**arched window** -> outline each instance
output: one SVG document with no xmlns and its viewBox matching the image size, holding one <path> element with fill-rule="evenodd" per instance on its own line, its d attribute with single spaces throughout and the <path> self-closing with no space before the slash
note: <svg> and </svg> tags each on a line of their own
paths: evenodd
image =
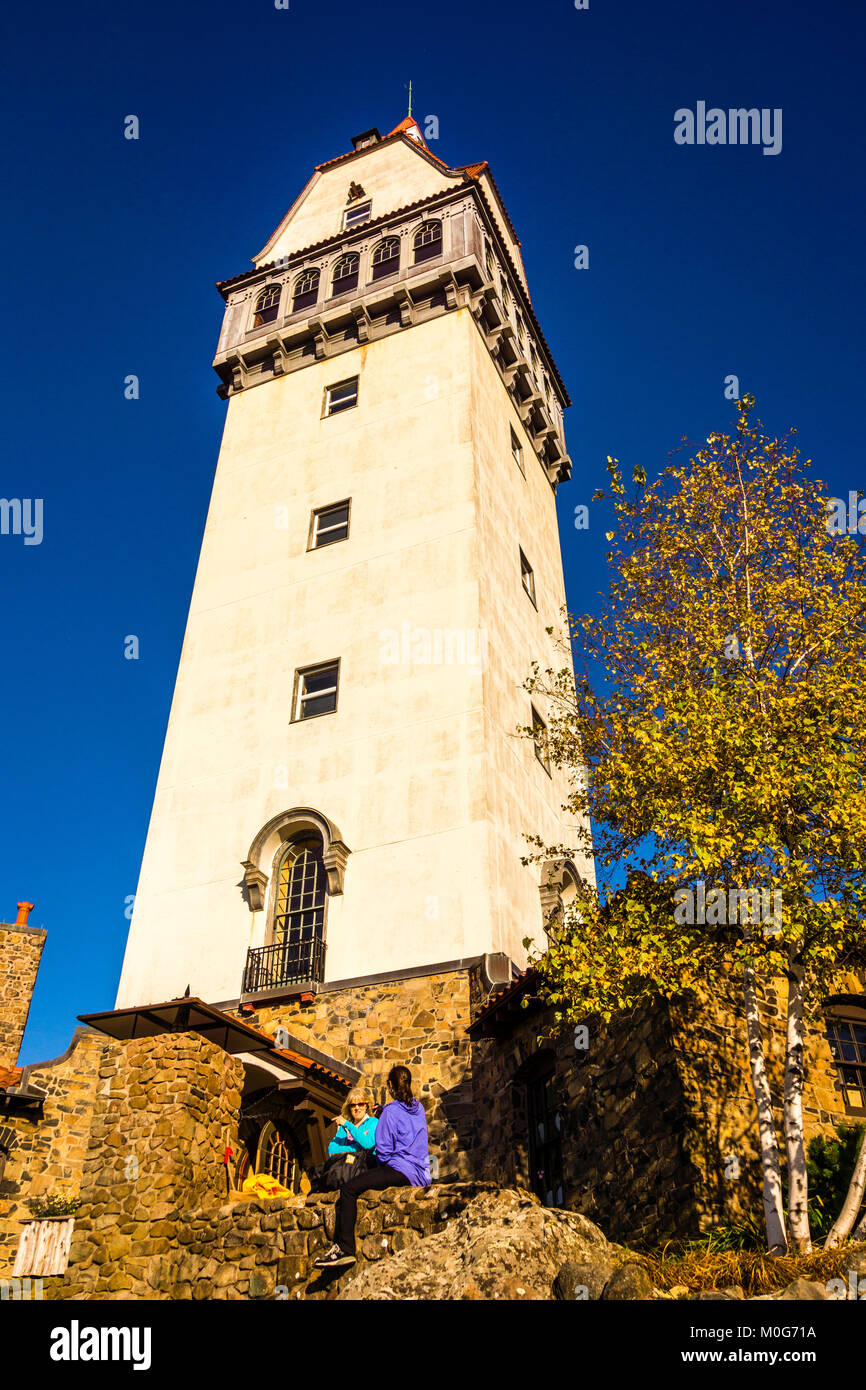
<svg viewBox="0 0 866 1390">
<path fill-rule="evenodd" d="M 827 1038 L 836 1067 L 847 1114 L 866 1117 L 866 996 L 836 996 L 826 1003 L 826 1018 Z"/>
<path fill-rule="evenodd" d="M 356 288 L 358 284 L 360 256 L 358 252 L 351 252 L 341 257 L 334 267 L 332 279 L 332 295 L 336 296 Z"/>
<path fill-rule="evenodd" d="M 371 279 L 375 281 L 397 272 L 399 268 L 400 250 L 399 238 L 395 237 L 388 237 L 381 241 L 374 249 L 371 259 Z"/>
<path fill-rule="evenodd" d="M 320 274 L 319 269 L 309 269 L 302 272 L 295 281 L 293 289 L 292 302 L 292 313 L 297 312 L 302 309 L 312 307 L 316 304 L 318 298 Z"/>
<path fill-rule="evenodd" d="M 485 239 L 484 245 L 485 265 L 488 276 L 493 281 L 495 272 L 495 263 L 490 243 Z"/>
<path fill-rule="evenodd" d="M 306 833 L 293 839 L 281 854 L 276 873 L 271 949 L 273 969 L 278 976 L 277 984 L 324 979 L 324 928 L 327 881 L 321 836 Z"/>
<path fill-rule="evenodd" d="M 425 223 L 416 231 L 413 241 L 415 264 L 431 259 L 440 255 L 442 251 L 442 223 L 438 220 Z"/>
<path fill-rule="evenodd" d="M 259 294 L 256 300 L 253 318 L 253 327 L 258 328 L 277 319 L 281 289 L 280 285 L 267 285 Z"/>
<path fill-rule="evenodd" d="M 565 917 L 578 895 L 579 879 L 576 867 L 571 860 L 548 860 L 542 868 L 540 893 L 544 928 L 549 938 L 555 940 L 562 926 Z"/>
<path fill-rule="evenodd" d="M 268 1121 L 261 1130 L 256 1151 L 255 1170 L 256 1174 L 266 1174 L 296 1194 L 300 1189 L 303 1172 L 296 1145 L 293 1138 L 286 1128 L 277 1126 L 273 1121 Z"/>
</svg>

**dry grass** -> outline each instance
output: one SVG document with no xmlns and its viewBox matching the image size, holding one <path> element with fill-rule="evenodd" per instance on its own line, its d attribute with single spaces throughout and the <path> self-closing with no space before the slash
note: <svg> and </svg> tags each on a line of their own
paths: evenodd
<svg viewBox="0 0 866 1390">
<path fill-rule="evenodd" d="M 710 1249 L 688 1248 L 671 1242 L 659 1252 L 635 1253 L 630 1257 L 645 1268 L 656 1287 L 666 1292 L 677 1286 L 683 1286 L 694 1292 L 740 1285 L 748 1298 L 780 1291 L 798 1278 L 824 1283 L 838 1276 L 847 1282 L 853 1257 L 866 1255 L 866 1244 L 849 1245 L 829 1252 L 818 1250 L 807 1256 L 798 1255 L 774 1257 L 760 1250 L 727 1250 L 714 1252 Z"/>
</svg>

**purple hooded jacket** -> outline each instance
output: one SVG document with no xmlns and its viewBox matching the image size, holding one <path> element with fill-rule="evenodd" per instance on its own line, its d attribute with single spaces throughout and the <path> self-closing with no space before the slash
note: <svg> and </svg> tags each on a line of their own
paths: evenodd
<svg viewBox="0 0 866 1390">
<path fill-rule="evenodd" d="M 395 1100 L 387 1104 L 382 1111 L 376 1131 L 375 1140 L 376 1155 L 379 1162 L 390 1166 L 407 1177 L 411 1186 L 426 1187 L 431 1181 L 429 1164 L 427 1123 L 424 1109 L 418 1100 L 413 1098 L 411 1104 Z"/>
</svg>

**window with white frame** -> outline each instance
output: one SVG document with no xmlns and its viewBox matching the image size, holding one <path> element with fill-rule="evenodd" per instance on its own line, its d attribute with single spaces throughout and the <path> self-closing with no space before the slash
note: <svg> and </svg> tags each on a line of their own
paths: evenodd
<svg viewBox="0 0 866 1390">
<path fill-rule="evenodd" d="M 399 268 L 400 252 L 400 245 L 398 237 L 389 237 L 382 240 L 375 248 L 371 257 L 371 279 L 375 281 L 397 272 Z"/>
<path fill-rule="evenodd" d="M 525 472 L 522 447 L 513 429 L 510 430 L 510 442 L 512 457 L 514 461 L 525 476 Z"/>
<path fill-rule="evenodd" d="M 362 224 L 369 220 L 371 215 L 371 200 L 364 201 L 346 209 L 343 216 L 343 230 L 348 229 Z"/>
<path fill-rule="evenodd" d="M 295 722 L 336 711 L 339 675 L 339 661 L 333 661 L 301 669 L 296 672 L 293 718 Z"/>
<path fill-rule="evenodd" d="M 339 295 L 356 288 L 358 284 L 360 257 L 358 252 L 351 252 L 341 257 L 334 266 L 331 292 L 333 296 Z"/>
<path fill-rule="evenodd" d="M 349 531 L 350 499 L 340 503 L 314 510 L 312 516 L 309 549 L 319 548 L 347 539 Z"/>
<path fill-rule="evenodd" d="M 320 274 L 319 269 L 310 269 L 302 272 L 295 280 L 292 293 L 292 313 L 296 312 L 304 308 L 314 307 L 318 298 Z"/>
<path fill-rule="evenodd" d="M 536 605 L 535 582 L 534 573 L 522 549 L 519 550 L 521 578 L 524 589 L 532 602 L 535 607 Z"/>
<path fill-rule="evenodd" d="M 415 232 L 413 240 L 414 262 L 417 264 L 436 257 L 442 253 L 442 225 L 441 221 L 436 220 L 425 223 Z"/>
<path fill-rule="evenodd" d="M 262 289 L 255 302 L 253 321 L 253 327 L 258 328 L 276 320 L 278 312 L 281 290 L 280 285 L 272 284 Z"/>
<path fill-rule="evenodd" d="M 359 378 L 356 376 L 326 388 L 325 397 L 325 415 L 330 416 L 353 407 L 357 405 Z"/>
</svg>

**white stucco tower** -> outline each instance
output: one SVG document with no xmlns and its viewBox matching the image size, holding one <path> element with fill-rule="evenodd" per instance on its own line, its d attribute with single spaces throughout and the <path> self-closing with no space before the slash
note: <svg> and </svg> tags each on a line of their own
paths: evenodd
<svg viewBox="0 0 866 1390">
<path fill-rule="evenodd" d="M 409 117 L 384 138 L 375 129 L 353 139 L 353 150 L 319 166 L 249 269 L 219 287 L 227 305 L 215 364 L 227 412 L 116 1007 L 195 994 L 213 1002 L 275 998 L 299 988 L 499 953 L 522 965 L 524 936 L 544 941 L 544 917 L 568 877 L 568 866 L 522 866 L 528 832 L 554 844 L 575 842 L 561 809 L 568 785 L 515 730 L 547 715 L 522 688 L 534 659 L 546 666 L 554 657 L 546 626 L 558 624 L 565 599 L 554 491 L 569 473 L 561 416 L 569 401 L 529 300 L 519 241 L 486 163 L 450 169 L 430 149 Z"/>
</svg>

